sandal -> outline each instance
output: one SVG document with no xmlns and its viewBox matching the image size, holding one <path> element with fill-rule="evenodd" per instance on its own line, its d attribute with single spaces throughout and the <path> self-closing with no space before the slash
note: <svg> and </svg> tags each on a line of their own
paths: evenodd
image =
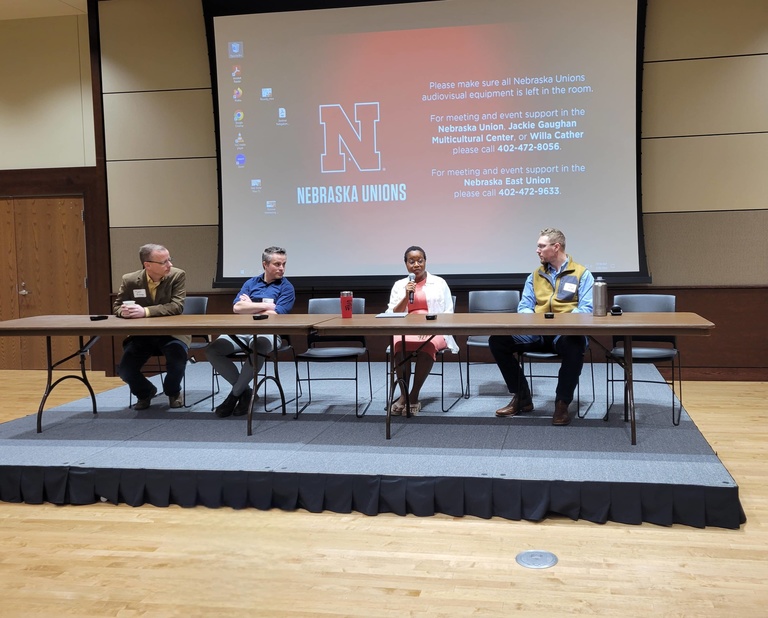
<svg viewBox="0 0 768 618">
<path fill-rule="evenodd" d="M 399 416 L 405 414 L 405 405 L 397 402 L 391 403 L 390 411 L 391 416 Z"/>
<path fill-rule="evenodd" d="M 421 402 L 416 402 L 418 403 L 412 404 L 409 407 L 410 415 L 415 416 L 420 412 L 421 408 Z"/>
</svg>

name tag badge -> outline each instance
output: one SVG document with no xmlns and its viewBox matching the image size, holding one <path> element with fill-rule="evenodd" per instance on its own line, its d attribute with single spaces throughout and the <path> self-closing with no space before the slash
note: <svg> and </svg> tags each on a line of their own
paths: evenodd
<svg viewBox="0 0 768 618">
<path fill-rule="evenodd" d="M 134 298 L 146 298 L 147 294 L 146 290 L 142 289 L 134 289 L 133 294 Z"/>
<path fill-rule="evenodd" d="M 576 292 L 577 290 L 577 285 L 574 283 L 565 283 L 563 286 L 563 290 L 567 292 L 572 294 Z"/>
</svg>

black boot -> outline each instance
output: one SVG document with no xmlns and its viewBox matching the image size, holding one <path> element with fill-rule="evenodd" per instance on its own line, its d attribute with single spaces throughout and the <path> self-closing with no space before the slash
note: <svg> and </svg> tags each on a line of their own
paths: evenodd
<svg viewBox="0 0 768 618">
<path fill-rule="evenodd" d="M 216 416 L 222 418 L 227 417 L 232 415 L 235 408 L 238 402 L 238 397 L 231 392 L 226 398 L 220 405 L 216 407 L 215 412 Z"/>
</svg>

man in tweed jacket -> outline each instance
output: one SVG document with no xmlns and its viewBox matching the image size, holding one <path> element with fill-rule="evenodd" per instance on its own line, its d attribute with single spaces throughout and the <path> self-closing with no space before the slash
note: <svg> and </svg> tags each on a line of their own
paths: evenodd
<svg viewBox="0 0 768 618">
<path fill-rule="evenodd" d="M 173 266 L 168 250 L 163 245 L 147 244 L 140 248 L 139 257 L 144 269 L 124 275 L 113 307 L 113 313 L 118 317 L 129 319 L 138 319 L 182 314 L 186 295 L 185 285 L 186 275 L 184 271 Z M 181 383 L 185 372 L 191 335 L 141 335 L 127 337 L 123 343 L 123 355 L 118 368 L 119 375 L 129 386 L 137 401 L 133 409 L 140 410 L 147 409 L 158 390 L 140 370 L 152 355 L 165 355 L 167 372 L 164 381 L 164 392 L 169 398 L 170 408 L 182 408 Z"/>
</svg>

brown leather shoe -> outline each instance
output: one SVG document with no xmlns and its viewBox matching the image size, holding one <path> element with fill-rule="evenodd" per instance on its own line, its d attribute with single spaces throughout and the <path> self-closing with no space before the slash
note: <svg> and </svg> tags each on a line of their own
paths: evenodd
<svg viewBox="0 0 768 618">
<path fill-rule="evenodd" d="M 557 426 L 561 426 L 568 425 L 571 421 L 568 410 L 568 404 L 561 400 L 557 400 L 555 406 L 555 411 L 553 417 L 552 424 Z"/>
<path fill-rule="evenodd" d="M 507 417 L 514 416 L 521 412 L 529 412 L 533 410 L 534 406 L 530 394 L 526 398 L 522 398 L 515 394 L 510 402 L 505 406 L 495 411 L 495 415 L 498 417 Z"/>
<path fill-rule="evenodd" d="M 144 410 L 150 407 L 152 399 L 156 396 L 157 390 L 153 385 L 151 394 L 147 397 L 143 398 L 138 398 L 137 402 L 134 405 L 134 410 L 139 411 Z"/>
</svg>

